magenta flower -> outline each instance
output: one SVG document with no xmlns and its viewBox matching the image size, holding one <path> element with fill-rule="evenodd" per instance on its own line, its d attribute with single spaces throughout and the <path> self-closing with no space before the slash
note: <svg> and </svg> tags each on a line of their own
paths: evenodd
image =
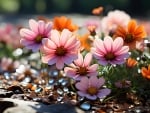
<svg viewBox="0 0 150 113">
<path fill-rule="evenodd" d="M 108 63 L 111 64 L 122 64 L 124 63 L 126 58 L 129 56 L 128 51 L 129 51 L 129 47 L 127 46 L 123 46 L 123 39 L 119 37 L 117 38 L 113 41 L 113 39 L 111 37 L 107 36 L 104 39 L 104 41 L 100 39 L 98 39 L 98 38 L 94 40 L 93 48 L 91 49 L 93 54 L 94 54 L 94 57 L 98 60 L 99 64 L 104 65 L 104 66 L 108 64 Z"/>
<path fill-rule="evenodd" d="M 98 66 L 98 64 L 96 64 L 90 65 L 92 61 L 92 55 L 93 54 L 89 53 L 87 54 L 86 55 L 84 59 L 81 53 L 80 55 L 79 53 L 78 57 L 79 58 L 75 60 L 74 63 L 71 64 L 70 67 L 65 67 L 64 70 L 66 74 L 66 76 L 70 77 L 76 80 L 80 80 L 82 78 L 86 76 L 97 76 L 98 74 L 97 70 Z"/>
<path fill-rule="evenodd" d="M 30 21 L 29 19 L 29 25 L 30 29 L 23 28 L 20 30 L 20 34 L 23 38 L 21 40 L 21 44 L 25 46 L 26 48 L 30 49 L 34 52 L 37 52 L 40 48 L 42 44 L 42 39 L 44 38 L 48 38 L 50 36 L 50 32 L 52 28 L 52 24 L 51 22 L 45 23 L 44 21 L 40 20 L 37 22 L 35 20 L 31 19 Z"/>
<path fill-rule="evenodd" d="M 64 29 L 60 34 L 60 32 L 56 30 L 52 30 L 51 33 L 51 38 L 45 38 L 43 41 L 43 46 L 41 50 L 41 51 L 43 54 L 42 59 L 43 63 L 48 63 L 48 65 L 52 65 L 56 63 L 56 67 L 59 69 L 62 69 L 64 66 L 64 64 L 68 64 L 67 65 L 71 64 L 74 60 L 78 58 L 78 53 L 80 45 L 80 41 L 78 41 L 76 36 L 74 35 L 73 34 L 73 33 L 66 29 Z"/>
<path fill-rule="evenodd" d="M 101 88 L 103 84 L 104 86 L 105 80 L 105 79 L 101 77 L 102 78 L 98 78 L 95 76 L 91 76 L 90 78 L 86 77 L 83 77 L 80 82 L 76 83 L 75 87 L 76 85 L 76 87 L 79 91 L 77 92 L 79 96 L 83 97 L 87 97 L 85 98 L 92 100 L 96 100 L 98 96 L 99 99 L 100 98 L 104 98 L 108 95 L 110 94 L 111 90 L 107 88 Z"/>
</svg>

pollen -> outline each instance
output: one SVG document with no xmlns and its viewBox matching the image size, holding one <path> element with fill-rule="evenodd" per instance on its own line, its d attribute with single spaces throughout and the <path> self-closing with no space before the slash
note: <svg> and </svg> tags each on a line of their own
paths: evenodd
<svg viewBox="0 0 150 113">
<path fill-rule="evenodd" d="M 83 74 L 83 76 L 88 74 L 88 71 L 86 67 L 80 67 L 79 69 L 78 67 L 77 74 L 80 74 L 82 76 Z"/>
<path fill-rule="evenodd" d="M 111 53 L 107 53 L 105 56 L 106 60 L 114 60 L 115 59 L 115 55 L 114 54 L 110 52 Z"/>
<path fill-rule="evenodd" d="M 66 50 L 63 46 L 61 46 L 57 48 L 55 52 L 56 55 L 59 56 L 65 56 L 67 52 L 67 48 Z"/>
<path fill-rule="evenodd" d="M 87 93 L 91 95 L 96 95 L 98 93 L 98 89 L 95 87 L 92 86 L 87 89 Z"/>
<path fill-rule="evenodd" d="M 134 38 L 132 34 L 127 34 L 125 38 L 125 42 L 128 43 L 129 43 L 133 42 Z"/>
<path fill-rule="evenodd" d="M 41 35 L 37 35 L 35 39 L 36 44 L 37 43 L 41 43 L 42 39 L 45 38 L 45 37 Z"/>
</svg>

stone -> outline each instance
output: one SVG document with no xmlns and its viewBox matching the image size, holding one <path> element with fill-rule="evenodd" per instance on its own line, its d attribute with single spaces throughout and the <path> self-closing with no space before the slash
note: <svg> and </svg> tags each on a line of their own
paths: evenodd
<svg viewBox="0 0 150 113">
<path fill-rule="evenodd" d="M 6 105 L 5 110 L 3 107 L 3 112 L 0 113 L 86 113 L 86 112 L 77 107 L 70 104 L 65 103 L 61 104 L 58 104 L 46 105 L 39 102 L 34 102 L 21 100 L 8 98 L 1 98 L 0 101 L 0 103 L 8 102 L 12 104 L 11 105 L 9 108 L 9 106 L 7 107 Z"/>
</svg>

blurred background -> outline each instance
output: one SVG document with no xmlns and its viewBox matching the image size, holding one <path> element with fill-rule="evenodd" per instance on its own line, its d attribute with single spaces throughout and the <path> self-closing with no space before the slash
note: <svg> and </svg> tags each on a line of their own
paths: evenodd
<svg viewBox="0 0 150 113">
<path fill-rule="evenodd" d="M 126 11 L 129 14 L 133 16 L 139 16 L 143 17 L 144 16 L 149 17 L 150 15 L 150 0 L 0 0 L 0 14 L 16 15 L 21 14 L 46 14 L 65 13 L 69 14 L 70 13 L 87 14 L 91 14 L 91 10 L 96 7 L 101 6 L 103 6 L 105 10 L 104 9 L 104 14 L 106 14 L 109 10 L 118 9 Z"/>
</svg>

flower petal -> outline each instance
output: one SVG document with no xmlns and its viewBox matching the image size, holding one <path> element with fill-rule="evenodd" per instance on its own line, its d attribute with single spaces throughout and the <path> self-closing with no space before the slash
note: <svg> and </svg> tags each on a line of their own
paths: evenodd
<svg viewBox="0 0 150 113">
<path fill-rule="evenodd" d="M 29 22 L 29 26 L 33 32 L 38 33 L 38 24 L 34 19 L 30 19 Z"/>
<path fill-rule="evenodd" d="M 110 94 L 111 90 L 106 88 L 107 89 L 103 89 L 99 90 L 98 94 L 96 95 L 100 98 L 104 98 L 108 95 Z"/>
<path fill-rule="evenodd" d="M 92 54 L 91 53 L 87 53 L 84 59 L 84 65 L 85 67 L 89 66 L 92 60 Z"/>
</svg>

